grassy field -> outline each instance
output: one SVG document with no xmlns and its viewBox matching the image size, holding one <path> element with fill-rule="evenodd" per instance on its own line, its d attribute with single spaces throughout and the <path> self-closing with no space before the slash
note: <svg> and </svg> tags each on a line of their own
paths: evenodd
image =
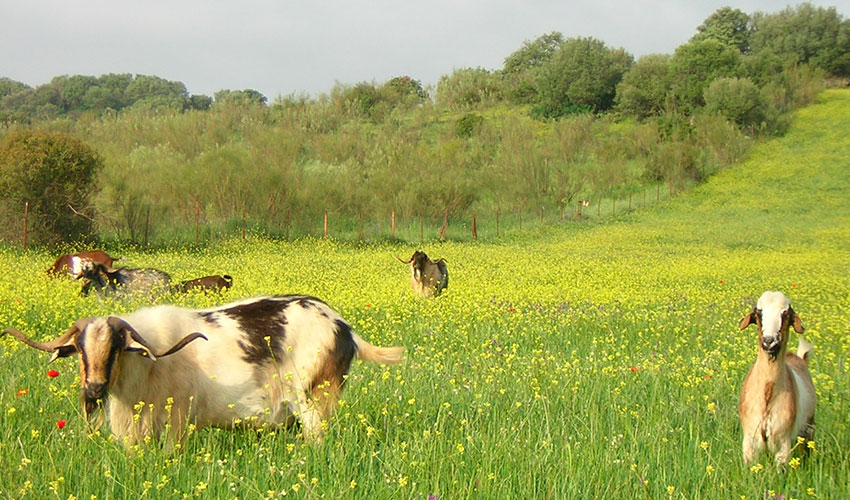
<svg viewBox="0 0 850 500">
<path fill-rule="evenodd" d="M 127 266 L 155 266 L 182 280 L 214 272 L 234 275 L 235 284 L 226 299 L 269 293 L 307 293 L 323 298 L 372 343 L 407 347 L 406 363 L 388 368 L 354 362 L 340 410 L 321 445 L 306 445 L 294 431 L 195 430 L 181 452 L 166 452 L 154 443 L 126 449 L 103 432 L 87 435 L 78 406 L 76 359 L 68 358 L 46 366 L 48 356 L 7 338 L 0 341 L 0 498 L 83 499 L 176 498 L 390 498 L 413 499 L 512 498 L 836 499 L 850 497 L 850 202 L 850 91 L 827 91 L 814 106 L 801 110 L 786 137 L 756 147 L 747 162 L 722 172 L 691 192 L 607 223 L 538 228 L 510 234 L 497 243 L 428 244 L 428 254 L 448 259 L 451 288 L 437 300 L 417 300 L 408 288 L 407 270 L 392 255 L 409 256 L 413 247 L 388 244 L 361 246 L 318 240 L 283 242 L 226 240 L 207 250 L 123 251 Z M 766 289 L 778 289 L 789 295 L 815 349 L 811 368 L 819 397 L 812 453 L 778 474 L 769 455 L 761 455 L 755 467 L 742 464 L 736 404 L 743 377 L 756 356 L 756 333 L 736 326 Z M 130 311 L 145 304 L 78 297 L 79 283 L 51 280 L 42 273 L 53 261 L 47 252 L 0 249 L 0 327 L 12 326 L 44 338 L 55 336 L 80 317 Z M 191 307 L 210 306 L 225 299 L 192 295 L 163 299 Z"/>
</svg>

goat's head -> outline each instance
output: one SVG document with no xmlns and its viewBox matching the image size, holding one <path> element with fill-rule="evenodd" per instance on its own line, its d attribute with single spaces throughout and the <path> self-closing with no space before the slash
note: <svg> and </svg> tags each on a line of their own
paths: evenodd
<svg viewBox="0 0 850 500">
<path fill-rule="evenodd" d="M 187 335 L 168 350 L 162 353 L 156 353 L 148 343 L 131 325 L 121 318 L 111 316 L 107 318 L 84 318 L 77 321 L 64 334 L 53 340 L 46 342 L 34 341 L 14 328 L 7 328 L 2 334 L 10 334 L 29 346 L 43 351 L 52 353 L 50 361 L 80 353 L 80 389 L 81 404 L 85 415 L 88 419 L 98 406 L 98 402 L 104 400 L 117 378 L 116 368 L 124 352 L 136 353 L 154 360 L 175 353 L 194 340 L 207 337 L 198 332 Z"/>
<path fill-rule="evenodd" d="M 114 285 L 110 275 L 114 270 L 101 263 L 86 260 L 82 262 L 77 278 L 83 281 L 81 295 L 87 296 L 93 286 L 97 292 L 103 291 L 103 289 Z"/>
<path fill-rule="evenodd" d="M 410 264 L 414 278 L 418 281 L 422 281 L 422 274 L 428 264 L 431 263 L 437 264 L 443 261 L 443 259 L 439 259 L 436 261 L 432 261 L 423 251 L 417 250 L 412 254 L 411 258 L 405 261 L 398 257 L 396 259 L 405 264 Z"/>
<path fill-rule="evenodd" d="M 775 360 L 787 344 L 789 327 L 793 326 L 795 332 L 800 333 L 804 331 L 800 318 L 791 307 L 789 299 L 780 292 L 767 291 L 762 294 L 753 310 L 740 321 L 739 328 L 743 329 L 752 324 L 756 324 L 759 335 L 759 346 L 769 356 L 770 360 Z"/>
</svg>

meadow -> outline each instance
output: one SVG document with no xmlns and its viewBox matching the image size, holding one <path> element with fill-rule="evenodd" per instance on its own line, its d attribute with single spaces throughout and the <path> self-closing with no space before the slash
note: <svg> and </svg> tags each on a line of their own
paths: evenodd
<svg viewBox="0 0 850 500">
<path fill-rule="evenodd" d="M 414 244 L 387 242 L 360 245 L 329 240 L 270 241 L 262 238 L 227 239 L 201 249 L 115 249 L 131 267 L 158 267 L 179 280 L 214 273 L 230 273 L 236 282 L 224 298 L 195 294 L 161 299 L 193 308 L 258 294 L 303 293 L 323 298 L 373 344 L 406 346 L 407 361 L 391 368 L 354 362 L 338 412 L 321 444 L 305 444 L 295 431 L 194 429 L 181 451 L 165 451 L 155 442 L 125 448 L 102 430 L 89 435 L 79 412 L 76 358 L 61 359 L 48 367 L 48 355 L 3 337 L 0 346 L 0 498 L 118 499 L 131 498 L 282 498 L 459 499 L 463 498 L 836 499 L 850 496 L 850 277 L 850 135 L 850 90 L 824 91 L 816 104 L 798 111 L 788 134 L 755 147 L 746 161 L 720 172 L 685 194 L 600 223 L 538 226 L 481 242 L 433 242 L 423 246 L 431 256 L 447 258 L 450 275 L 449 289 L 437 300 L 416 299 L 408 287 L 408 269 L 392 257 L 412 254 Z M 818 395 L 815 436 L 781 474 L 766 454 L 754 466 L 743 465 L 736 408 L 741 383 L 756 355 L 756 330 L 738 331 L 737 324 L 767 288 L 788 294 L 815 349 L 811 369 Z M 80 317 L 131 311 L 149 302 L 79 297 L 79 283 L 44 276 L 54 257 L 50 251 L 0 248 L 0 325 L 51 339 Z"/>
</svg>

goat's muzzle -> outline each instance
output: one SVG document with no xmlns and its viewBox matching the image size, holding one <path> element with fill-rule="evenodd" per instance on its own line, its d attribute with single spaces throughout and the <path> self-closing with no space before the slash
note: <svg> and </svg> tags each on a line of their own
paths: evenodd
<svg viewBox="0 0 850 500">
<path fill-rule="evenodd" d="M 102 383 L 98 383 L 96 384 L 87 384 L 83 389 L 83 393 L 85 401 L 95 401 L 100 400 L 105 398 L 106 394 L 106 384 Z"/>
<path fill-rule="evenodd" d="M 777 336 L 778 337 L 763 337 L 761 343 L 761 347 L 769 356 L 770 360 L 775 360 L 777 357 L 781 348 L 781 338 Z"/>
</svg>

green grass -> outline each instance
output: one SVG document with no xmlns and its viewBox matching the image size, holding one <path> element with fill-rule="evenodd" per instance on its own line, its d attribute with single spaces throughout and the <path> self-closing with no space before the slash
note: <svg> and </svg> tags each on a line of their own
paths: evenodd
<svg viewBox="0 0 850 500">
<path fill-rule="evenodd" d="M 430 243 L 425 250 L 448 260 L 451 286 L 438 300 L 418 300 L 408 290 L 406 269 L 391 256 L 411 254 L 414 245 L 388 242 L 357 246 L 330 240 L 269 241 L 259 238 L 227 239 L 201 250 L 124 251 L 126 265 L 159 267 L 181 280 L 210 273 L 229 273 L 236 279 L 227 299 L 266 293 L 309 293 L 325 299 L 374 344 L 407 346 L 407 362 L 386 368 L 355 362 L 340 408 L 322 444 L 306 445 L 293 431 L 195 430 L 181 452 L 166 452 L 154 443 L 126 449 L 102 433 L 87 435 L 77 403 L 76 359 L 56 361 L 57 378 L 47 378 L 47 355 L 5 338 L 0 345 L 0 498 L 15 498 L 299 498 L 546 498 L 757 499 L 784 494 L 786 498 L 846 498 L 850 481 L 850 377 L 850 278 L 850 175 L 850 91 L 829 91 L 813 106 L 800 111 L 788 136 L 756 147 L 747 162 L 713 176 L 706 184 L 670 200 L 599 223 L 541 227 L 494 241 Z M 811 367 L 819 397 L 814 452 L 780 475 L 767 455 L 758 456 L 760 467 L 742 464 L 736 404 L 742 380 L 756 353 L 755 331 L 739 331 L 735 325 L 765 289 L 782 289 L 791 299 L 815 348 Z M 50 280 L 42 273 L 53 260 L 45 251 L 0 250 L 0 327 L 12 326 L 44 338 L 57 335 L 79 317 L 130 311 L 145 304 L 78 297 L 78 283 Z M 223 299 L 195 295 L 163 299 L 190 307 L 208 306 Z"/>
</svg>

